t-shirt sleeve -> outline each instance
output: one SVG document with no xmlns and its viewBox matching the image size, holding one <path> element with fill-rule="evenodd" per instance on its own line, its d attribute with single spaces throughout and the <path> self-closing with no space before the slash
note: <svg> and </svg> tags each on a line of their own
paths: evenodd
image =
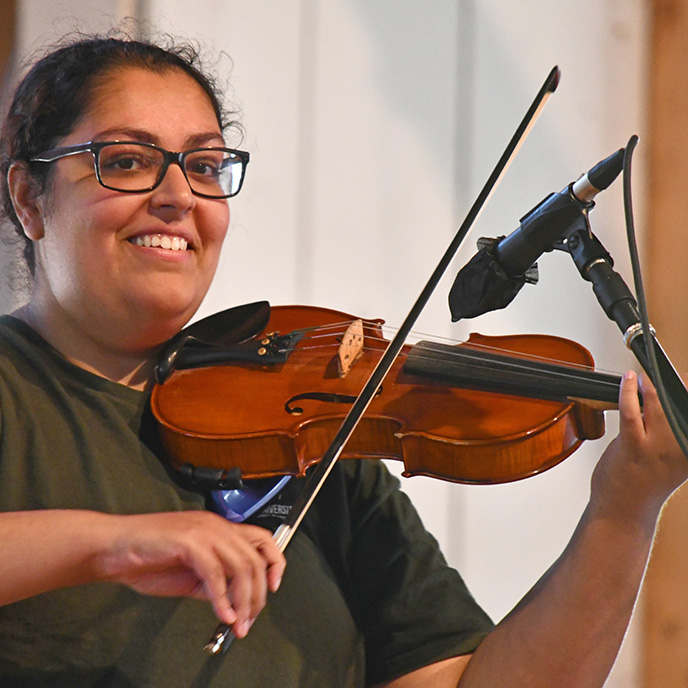
<svg viewBox="0 0 688 688">
<path fill-rule="evenodd" d="M 451 657 L 472 652 L 493 627 L 490 619 L 473 598 L 457 571 L 448 566 L 434 538 L 427 532 L 410 500 L 399 488 L 399 483 L 380 462 L 365 461 L 354 468 L 356 475 L 350 485 L 351 523 L 350 569 L 366 644 L 368 684 L 387 681 L 421 667 Z"/>
</svg>

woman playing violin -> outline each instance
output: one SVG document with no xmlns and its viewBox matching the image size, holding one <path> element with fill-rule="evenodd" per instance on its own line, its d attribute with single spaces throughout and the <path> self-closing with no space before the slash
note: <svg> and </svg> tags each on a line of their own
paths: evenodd
<svg viewBox="0 0 688 688">
<path fill-rule="evenodd" d="M 214 85 L 189 47 L 163 47 L 126 38 L 94 38 L 67 42 L 38 61 L 18 86 L 3 128 L 1 156 L 4 210 L 22 241 L 32 284 L 27 304 L 0 320 L 0 611 L 0 679 L 3 686 L 319 686 L 601 686 L 612 665 L 632 612 L 663 502 L 688 476 L 688 465 L 671 436 L 653 390 L 643 384 L 644 414 L 639 411 L 636 376 L 627 374 L 620 390 L 621 432 L 605 452 L 593 476 L 589 504 L 565 552 L 511 614 L 495 628 L 448 566 L 403 494 L 378 461 L 338 463 L 283 557 L 270 539 L 279 520 L 279 508 L 245 523 L 232 523 L 208 509 L 205 496 L 184 488 L 167 469 L 147 407 L 157 353 L 194 315 L 213 277 L 229 220 L 228 199 L 240 190 L 249 156 L 230 147 L 225 137 L 233 128 Z M 218 619 L 231 627 L 238 640 L 225 656 L 207 657 L 200 650 Z M 287 509 L 295 479 L 276 502 Z"/>
</svg>

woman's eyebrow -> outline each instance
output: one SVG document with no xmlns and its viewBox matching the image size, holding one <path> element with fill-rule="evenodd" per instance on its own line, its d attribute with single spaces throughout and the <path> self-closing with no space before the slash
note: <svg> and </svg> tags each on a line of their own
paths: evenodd
<svg viewBox="0 0 688 688">
<path fill-rule="evenodd" d="M 200 147 L 201 146 L 206 145 L 210 142 L 214 142 L 217 145 L 225 146 L 224 138 L 219 132 L 208 132 L 206 133 L 200 133 L 186 139 L 186 148 Z"/>
<path fill-rule="evenodd" d="M 138 141 L 157 145 L 160 139 L 149 131 L 133 128 L 115 127 L 99 132 L 95 137 L 96 140 L 106 140 L 112 137 L 118 140 L 127 140 Z"/>
<path fill-rule="evenodd" d="M 138 141 L 155 145 L 160 145 L 160 137 L 146 130 L 131 128 L 127 128 L 115 127 L 98 133 L 95 140 L 105 140 L 109 137 L 114 137 L 119 140 L 127 140 Z M 225 143 L 221 134 L 215 131 L 203 132 L 188 136 L 185 141 L 184 148 L 186 149 L 203 146 L 211 142 L 224 147 Z"/>
</svg>

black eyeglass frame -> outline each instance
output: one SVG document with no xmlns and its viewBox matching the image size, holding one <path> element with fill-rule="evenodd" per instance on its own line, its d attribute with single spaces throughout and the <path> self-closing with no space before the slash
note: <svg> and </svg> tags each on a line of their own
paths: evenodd
<svg viewBox="0 0 688 688">
<path fill-rule="evenodd" d="M 202 147 L 180 152 L 171 152 L 153 144 L 139 141 L 92 141 L 81 144 L 52 149 L 37 154 L 28 161 L 34 163 L 52 163 L 62 158 L 87 152 L 92 152 L 96 177 L 100 185 L 107 189 L 123 193 L 145 193 L 153 190 L 161 184 L 166 174 L 170 164 L 178 164 L 193 194 L 202 197 L 216 199 L 229 198 L 237 195 L 243 186 L 246 170 L 250 157 L 249 152 L 221 147 Z M 158 151 L 163 155 L 163 161 L 157 181 L 152 186 L 142 189 L 133 190 L 116 188 L 104 183 L 101 177 L 99 156 L 102 149 L 112 145 L 120 144 L 129 145 L 133 144 Z M 204 194 L 195 190 L 188 177 L 184 164 L 187 156 L 202 151 L 223 151 L 237 156 L 242 161 L 241 176 L 237 189 L 232 193 L 221 195 Z"/>
</svg>

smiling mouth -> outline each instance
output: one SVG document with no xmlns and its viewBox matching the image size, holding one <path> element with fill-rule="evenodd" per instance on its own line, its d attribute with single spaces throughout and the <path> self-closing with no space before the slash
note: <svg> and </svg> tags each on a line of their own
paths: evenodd
<svg viewBox="0 0 688 688">
<path fill-rule="evenodd" d="M 135 237 L 129 241 L 137 246 L 159 248 L 175 251 L 186 251 L 188 246 L 187 240 L 177 236 L 172 236 L 161 234 L 154 234 Z"/>
</svg>

